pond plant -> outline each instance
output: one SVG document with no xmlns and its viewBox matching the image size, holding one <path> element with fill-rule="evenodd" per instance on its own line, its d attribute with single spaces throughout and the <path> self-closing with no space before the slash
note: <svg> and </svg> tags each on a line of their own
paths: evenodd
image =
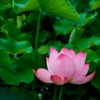
<svg viewBox="0 0 100 100">
<path fill-rule="evenodd" d="M 0 100 L 99 100 L 100 98 L 100 39 L 100 0 L 1 0 L 0 3 Z"/>
</svg>

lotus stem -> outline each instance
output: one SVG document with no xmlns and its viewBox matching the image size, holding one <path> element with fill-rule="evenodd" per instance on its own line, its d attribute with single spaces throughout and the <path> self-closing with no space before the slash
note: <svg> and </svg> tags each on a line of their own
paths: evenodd
<svg viewBox="0 0 100 100">
<path fill-rule="evenodd" d="M 42 9 L 40 9 L 39 12 L 39 14 L 37 26 L 36 38 L 35 45 L 35 56 L 34 67 L 35 71 L 37 66 L 37 61 L 38 49 L 39 36 L 41 25 L 41 19 L 42 13 Z M 36 84 L 35 80 L 36 80 L 34 76 L 33 87 L 33 91 L 35 95 L 35 88 Z M 34 96 L 34 100 L 36 100 L 36 96 Z"/>
<path fill-rule="evenodd" d="M 62 84 L 60 91 L 59 97 L 58 100 L 62 100 L 63 89 L 63 85 Z"/>
<path fill-rule="evenodd" d="M 57 93 L 58 87 L 59 86 L 55 85 L 54 93 L 53 100 L 58 100 L 56 99 Z"/>
<path fill-rule="evenodd" d="M 39 16 L 37 26 L 37 31 L 36 35 L 35 48 L 35 56 L 34 69 L 36 70 L 37 65 L 37 61 L 38 49 L 39 36 L 41 24 L 41 19 L 42 13 L 42 9 L 38 10 L 40 11 L 39 14 Z"/>
</svg>

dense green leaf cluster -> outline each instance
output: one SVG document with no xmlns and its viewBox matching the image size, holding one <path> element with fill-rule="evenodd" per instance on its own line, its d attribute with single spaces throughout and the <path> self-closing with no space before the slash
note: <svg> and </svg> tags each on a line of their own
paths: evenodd
<svg viewBox="0 0 100 100">
<path fill-rule="evenodd" d="M 64 91 L 63 100 L 98 100 L 100 93 L 100 60 L 100 0 L 1 0 L 0 3 L 0 91 L 1 95 L 0 96 L 0 100 L 34 100 L 34 96 L 39 100 L 52 100 L 54 88 L 54 84 L 44 84 L 37 79 L 35 80 L 34 73 L 33 75 L 32 69 L 37 68 L 35 69 L 42 68 L 46 68 L 45 57 L 49 56 L 49 48 L 54 46 L 59 52 L 63 46 L 69 49 L 74 49 L 76 53 L 80 51 L 87 52 L 86 63 L 90 64 L 89 74 L 96 68 L 96 74 L 94 78 L 89 83 L 82 85 L 64 84 Z M 37 61 L 37 66 L 33 67 L 36 60 L 35 52 L 37 25 L 39 13 L 40 10 L 42 10 L 41 26 L 38 46 Z M 35 94 L 33 90 L 34 87 L 34 83 L 36 83 L 35 90 Z"/>
</svg>

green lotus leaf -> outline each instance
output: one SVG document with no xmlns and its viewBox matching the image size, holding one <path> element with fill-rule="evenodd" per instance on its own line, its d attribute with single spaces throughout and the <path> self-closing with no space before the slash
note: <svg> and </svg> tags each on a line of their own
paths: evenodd
<svg viewBox="0 0 100 100">
<path fill-rule="evenodd" d="M 19 9 L 19 13 L 25 11 L 35 11 L 39 9 L 40 8 L 44 11 L 54 16 L 57 16 L 65 19 L 72 20 L 77 20 L 80 16 L 79 15 L 75 10 L 69 1 L 70 0 L 29 0 L 26 4 L 24 8 Z"/>
<path fill-rule="evenodd" d="M 20 14 L 20 12 L 29 11 L 37 11 L 38 10 L 40 6 L 37 0 L 29 0 L 26 4 L 24 8 L 20 8 L 18 11 Z"/>
<path fill-rule="evenodd" d="M 91 0 L 89 4 L 92 10 L 93 9 L 94 10 L 99 8 L 100 6 L 100 0 Z"/>
<path fill-rule="evenodd" d="M 0 76 L 2 79 L 6 84 L 10 84 L 18 86 L 21 82 L 24 82 L 28 84 L 32 82 L 33 78 L 33 74 L 32 69 L 28 66 L 25 68 L 18 67 L 19 66 L 21 65 L 17 63 L 18 62 L 12 61 L 14 62 L 12 65 L 12 62 L 9 56 L 5 50 L 1 49 L 0 50 Z M 15 67 L 17 67 L 19 68 L 14 69 L 16 68 Z M 24 67 L 24 64 L 23 65 Z"/>
<path fill-rule="evenodd" d="M 39 3 L 42 9 L 43 10 L 48 13 L 54 16 L 57 16 L 65 19 L 72 20 L 77 20 L 79 17 L 78 13 L 77 13 L 69 1 L 70 0 L 38 0 Z"/>
<path fill-rule="evenodd" d="M 28 41 L 24 41 L 18 42 L 11 39 L 0 39 L 0 49 L 4 49 L 7 53 L 15 55 L 18 54 L 29 53 L 33 51 L 31 50 L 33 50 L 31 45 Z"/>
</svg>

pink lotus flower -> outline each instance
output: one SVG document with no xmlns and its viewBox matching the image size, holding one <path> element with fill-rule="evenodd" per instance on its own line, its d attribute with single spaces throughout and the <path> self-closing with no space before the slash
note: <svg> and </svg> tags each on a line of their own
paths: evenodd
<svg viewBox="0 0 100 100">
<path fill-rule="evenodd" d="M 88 72 L 89 68 L 89 64 L 87 62 L 85 65 L 86 53 L 80 52 L 78 54 L 74 54 L 76 53 L 72 50 L 73 49 L 69 50 L 65 48 L 62 48 L 62 49 L 59 54 L 56 49 L 52 48 L 50 48 L 50 57 L 48 58 L 46 58 L 47 66 L 48 70 L 41 68 L 40 67 L 37 71 L 33 70 L 33 71 L 37 78 L 39 78 L 42 82 L 49 83 L 54 83 L 58 85 L 62 85 L 69 82 L 69 83 L 78 84 L 83 84 L 88 82 L 94 77 L 95 73 L 95 71 L 90 74 L 91 75 L 86 76 L 86 75 Z"/>
</svg>

